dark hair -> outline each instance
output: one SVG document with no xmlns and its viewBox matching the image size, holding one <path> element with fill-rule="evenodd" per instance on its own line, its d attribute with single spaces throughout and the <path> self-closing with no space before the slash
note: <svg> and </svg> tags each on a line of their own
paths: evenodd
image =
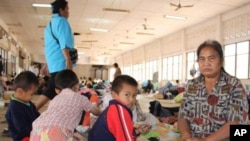
<svg viewBox="0 0 250 141">
<path fill-rule="evenodd" d="M 15 89 L 20 88 L 24 90 L 24 91 L 28 91 L 32 86 L 33 84 L 33 86 L 37 86 L 39 85 L 39 81 L 37 77 L 33 72 L 29 71 L 24 71 L 20 73 L 19 73 L 14 80 L 13 85 L 14 90 L 17 90 Z"/>
<path fill-rule="evenodd" d="M 204 42 L 198 47 L 197 52 L 197 58 L 199 58 L 200 53 L 203 48 L 208 47 L 208 46 L 212 48 L 218 53 L 220 57 L 221 63 L 224 64 L 224 58 L 222 46 L 218 41 L 214 40 L 207 40 Z M 223 69 L 223 65 L 222 65 L 221 69 L 225 72 L 224 67 Z"/>
<path fill-rule="evenodd" d="M 79 83 L 79 81 L 77 75 L 71 70 L 65 69 L 67 70 L 64 70 L 57 73 L 59 74 L 56 74 L 55 80 L 55 84 L 56 88 L 60 89 L 61 90 L 66 88 L 70 88 L 71 89 L 74 85 Z"/>
<path fill-rule="evenodd" d="M 112 64 L 116 67 L 118 67 L 118 64 L 116 63 Z"/>
<path fill-rule="evenodd" d="M 53 14 L 58 13 L 59 13 L 59 10 L 60 8 L 64 10 L 66 7 L 68 3 L 66 0 L 56 0 L 52 3 L 51 4 L 52 12 Z"/>
<path fill-rule="evenodd" d="M 118 93 L 120 92 L 122 88 L 122 84 L 127 83 L 125 84 L 131 85 L 137 87 L 138 87 L 138 84 L 136 80 L 132 77 L 128 75 L 120 75 L 116 77 L 112 83 L 112 85 L 111 90 L 117 93 Z"/>
</svg>

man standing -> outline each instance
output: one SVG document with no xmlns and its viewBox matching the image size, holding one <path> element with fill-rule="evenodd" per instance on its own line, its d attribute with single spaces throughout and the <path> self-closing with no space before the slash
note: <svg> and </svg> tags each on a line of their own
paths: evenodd
<svg viewBox="0 0 250 141">
<path fill-rule="evenodd" d="M 2 56 L 0 54 L 0 76 L 2 76 L 3 67 L 2 60 Z"/>
<path fill-rule="evenodd" d="M 69 11 L 68 2 L 65 0 L 55 0 L 51 5 L 53 14 L 51 20 L 48 24 L 45 29 L 44 35 L 45 47 L 45 53 L 46 61 L 49 73 L 50 73 L 50 78 L 47 90 L 41 95 L 36 103 L 36 108 L 39 109 L 46 103 L 50 100 L 54 98 L 56 94 L 55 89 L 55 77 L 57 73 L 63 70 L 68 69 L 72 69 L 72 63 L 70 57 L 69 50 L 70 48 L 74 48 L 74 39 L 72 31 L 69 22 L 68 23 Z"/>
<path fill-rule="evenodd" d="M 118 76 L 122 74 L 120 73 L 122 73 L 120 68 L 118 64 L 116 63 L 113 64 L 115 68 L 114 79 Z"/>
</svg>

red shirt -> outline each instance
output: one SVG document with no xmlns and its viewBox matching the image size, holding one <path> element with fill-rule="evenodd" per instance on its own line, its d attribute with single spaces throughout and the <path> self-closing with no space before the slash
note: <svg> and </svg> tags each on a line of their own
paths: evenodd
<svg viewBox="0 0 250 141">
<path fill-rule="evenodd" d="M 136 141 L 136 138 L 133 133 L 134 129 L 132 119 L 130 114 L 127 109 L 120 105 L 110 105 L 110 106 L 107 112 L 107 123 L 109 131 L 113 134 L 116 139 L 116 141 Z"/>
</svg>

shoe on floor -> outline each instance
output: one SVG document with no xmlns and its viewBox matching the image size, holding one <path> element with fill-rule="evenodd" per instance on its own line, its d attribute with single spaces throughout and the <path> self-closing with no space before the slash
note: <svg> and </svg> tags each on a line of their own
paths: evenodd
<svg viewBox="0 0 250 141">
<path fill-rule="evenodd" d="M 4 128 L 3 133 L 2 131 L 1 136 L 7 137 L 11 137 L 10 136 L 8 128 Z"/>
</svg>

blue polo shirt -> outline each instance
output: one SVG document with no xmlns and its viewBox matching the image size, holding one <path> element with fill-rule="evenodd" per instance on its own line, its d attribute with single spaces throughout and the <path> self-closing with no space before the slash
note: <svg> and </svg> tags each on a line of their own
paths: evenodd
<svg viewBox="0 0 250 141">
<path fill-rule="evenodd" d="M 68 21 L 65 17 L 61 16 L 58 14 L 53 14 L 52 19 L 51 17 L 51 27 L 50 24 L 49 22 L 47 26 L 46 26 L 44 34 L 45 48 L 45 54 L 47 65 L 48 65 L 49 73 L 52 73 L 60 71 L 66 69 L 66 61 L 64 56 L 62 50 L 67 47 L 68 48 L 73 48 L 74 46 L 74 39 L 72 31 L 70 25 Z M 52 35 L 52 33 L 53 31 L 54 36 L 58 39 L 59 43 L 59 45 Z M 51 33 L 51 28 L 52 26 L 52 31 Z"/>
</svg>

